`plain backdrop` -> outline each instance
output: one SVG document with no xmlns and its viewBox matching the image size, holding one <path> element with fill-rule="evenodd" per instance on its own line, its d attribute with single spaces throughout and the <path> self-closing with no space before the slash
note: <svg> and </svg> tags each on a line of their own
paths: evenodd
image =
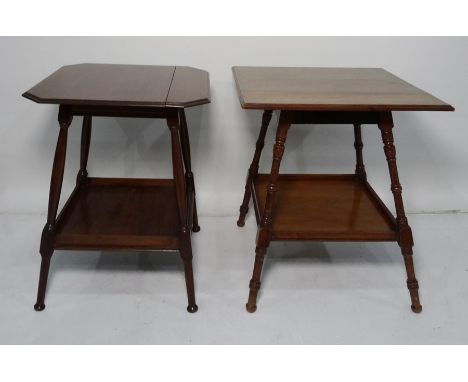
<svg viewBox="0 0 468 382">
<path fill-rule="evenodd" d="M 456 107 L 456 112 L 394 112 L 397 157 L 407 212 L 456 212 L 468 210 L 468 180 L 466 174 L 468 131 L 465 126 L 468 116 L 466 93 L 468 86 L 468 38 L 394 38 L 224 37 L 157 37 L 131 38 L 109 37 L 0 38 L 0 135 L 0 213 L 46 213 L 52 160 L 58 131 L 57 106 L 36 104 L 21 97 L 22 93 L 63 65 L 87 62 L 98 63 L 181 65 L 193 66 L 210 71 L 211 104 L 187 110 L 199 210 L 201 216 L 224 216 L 237 214 L 244 187 L 245 174 L 252 157 L 262 112 L 241 110 L 237 97 L 231 67 L 237 65 L 358 67 L 382 67 Z M 163 121 L 136 119 L 94 118 L 89 167 L 90 176 L 157 177 L 172 177 L 168 128 Z M 312 172 L 345 173 L 354 171 L 353 126 L 293 126 L 289 134 L 281 172 Z M 363 126 L 364 157 L 370 182 L 388 205 L 393 209 L 389 178 L 379 132 L 376 126 Z M 78 167 L 81 118 L 76 117 L 70 130 L 62 204 L 72 188 Z M 276 119 L 273 118 L 261 162 L 261 170 L 269 170 Z"/>
</svg>

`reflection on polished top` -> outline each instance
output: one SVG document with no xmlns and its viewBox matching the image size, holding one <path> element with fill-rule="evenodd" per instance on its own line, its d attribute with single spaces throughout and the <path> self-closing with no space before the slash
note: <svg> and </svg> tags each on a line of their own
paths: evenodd
<svg viewBox="0 0 468 382">
<path fill-rule="evenodd" d="M 117 65 L 111 64 L 78 64 L 74 65 L 64 66 L 23 94 L 27 98 L 39 103 L 79 105 L 132 106 L 183 107 L 187 107 L 209 103 L 210 99 L 209 88 L 209 72 L 194 68 L 182 66 Z"/>
</svg>

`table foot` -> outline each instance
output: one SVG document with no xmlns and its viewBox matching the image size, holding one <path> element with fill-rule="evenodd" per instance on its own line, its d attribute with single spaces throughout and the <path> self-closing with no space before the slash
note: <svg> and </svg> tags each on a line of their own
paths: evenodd
<svg viewBox="0 0 468 382">
<path fill-rule="evenodd" d="M 411 308 L 414 313 L 421 313 L 422 309 L 422 306 L 421 305 L 417 306 L 411 305 Z"/>
<path fill-rule="evenodd" d="M 198 224 L 197 226 L 193 226 L 192 229 L 193 232 L 199 232 L 200 231 L 200 227 Z"/>
<path fill-rule="evenodd" d="M 39 311 L 43 311 L 45 308 L 45 304 L 43 303 L 36 303 L 34 306 L 34 310 Z"/>
<path fill-rule="evenodd" d="M 251 304 L 247 303 L 246 306 L 246 308 L 247 312 L 251 313 L 255 313 L 257 309 L 257 306 L 255 304 Z"/>
<path fill-rule="evenodd" d="M 45 308 L 45 304 L 44 304 L 47 285 L 48 273 L 49 275 L 50 262 L 52 254 L 49 249 L 45 248 L 50 245 L 51 232 L 46 224 L 46 226 L 43 231 L 41 242 L 41 263 L 39 281 L 36 302 L 33 308 L 37 311 L 43 311 Z"/>
<path fill-rule="evenodd" d="M 241 205 L 239 210 L 240 212 L 237 224 L 238 227 L 243 227 L 245 224 L 245 219 L 249 209 L 248 204 L 250 200 L 251 194 L 250 190 L 250 186 L 246 185 L 246 187 L 243 204 Z"/>
<path fill-rule="evenodd" d="M 422 307 L 420 303 L 418 289 L 419 289 L 418 284 L 418 283 L 414 278 L 414 281 L 407 282 L 408 288 L 410 293 L 411 301 L 411 308 L 414 313 L 419 313 L 422 311 Z M 414 275 L 414 270 L 413 273 Z"/>
<path fill-rule="evenodd" d="M 198 311 L 198 306 L 196 305 L 190 305 L 187 307 L 187 311 L 190 313 L 194 313 Z"/>
<path fill-rule="evenodd" d="M 239 217 L 239 220 L 237 222 L 237 226 L 240 227 L 244 227 L 245 225 L 245 221 L 243 218 L 242 221 Z"/>
<path fill-rule="evenodd" d="M 257 309 L 257 298 L 261 283 L 253 278 L 250 282 L 249 285 L 249 292 L 248 301 L 246 304 L 246 310 L 250 313 L 254 313 Z M 257 267 L 253 267 L 258 271 L 258 262 L 256 260 L 256 265 Z M 260 276 L 258 273 L 258 277 Z"/>
</svg>

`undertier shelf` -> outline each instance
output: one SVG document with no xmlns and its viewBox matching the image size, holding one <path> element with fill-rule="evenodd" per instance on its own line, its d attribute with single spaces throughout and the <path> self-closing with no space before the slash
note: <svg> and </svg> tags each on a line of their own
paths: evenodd
<svg viewBox="0 0 468 382">
<path fill-rule="evenodd" d="M 273 207 L 272 230 L 272 240 L 305 240 L 328 241 L 395 241 L 397 237 L 397 231 L 395 219 L 368 183 L 360 180 L 354 175 L 319 175 L 283 174 L 279 176 L 278 187 Z M 258 224 L 263 213 L 269 179 L 269 174 L 259 174 L 254 181 L 252 187 L 253 200 Z"/>
<path fill-rule="evenodd" d="M 87 183 L 76 188 L 65 205 L 57 221 L 54 247 L 60 249 L 161 249 L 174 250 L 179 248 L 178 239 L 179 223 L 174 181 L 170 179 L 143 179 L 89 178 Z"/>
</svg>

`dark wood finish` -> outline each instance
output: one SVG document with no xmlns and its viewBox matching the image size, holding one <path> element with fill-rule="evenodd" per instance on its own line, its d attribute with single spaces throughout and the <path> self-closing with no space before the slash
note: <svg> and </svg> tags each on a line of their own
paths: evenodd
<svg viewBox="0 0 468 382">
<path fill-rule="evenodd" d="M 179 116 L 172 116 L 167 118 L 167 123 L 171 133 L 173 171 L 179 219 L 179 235 L 180 253 L 184 263 L 187 292 L 188 294 L 188 305 L 187 310 L 192 313 L 196 312 L 198 308 L 195 302 L 195 297 L 192 264 L 192 253 L 189 222 L 191 221 L 188 209 L 187 186 L 184 171 L 182 148 L 180 133 L 180 120 Z"/>
<path fill-rule="evenodd" d="M 363 160 L 363 145 L 361 131 L 361 124 L 354 124 L 354 132 L 355 140 L 354 145 L 356 153 L 356 162 L 355 173 L 358 178 L 363 181 L 366 181 L 367 177 Z"/>
<path fill-rule="evenodd" d="M 165 107 L 132 106 L 121 106 L 105 105 L 101 106 L 85 105 L 69 105 L 71 112 L 74 116 L 86 116 L 88 115 L 96 117 L 117 117 L 140 118 L 157 118 L 164 119 L 170 111 Z M 173 113 L 176 112 L 174 107 Z"/>
<path fill-rule="evenodd" d="M 396 154 L 392 131 L 393 126 L 391 110 L 454 110 L 453 107 L 381 69 L 305 68 L 274 68 L 234 67 L 233 71 L 242 108 L 264 110 L 263 122 L 253 160 L 248 173 L 238 225 L 243 226 L 251 194 L 254 206 L 258 227 L 254 268 L 246 307 L 249 312 L 255 312 L 263 263 L 270 241 L 275 240 L 364 241 L 396 241 L 401 248 L 407 272 L 407 284 L 412 301 L 411 308 L 416 314 L 422 310 L 418 294 L 418 283 L 415 276 L 412 254 L 413 238 L 405 213 L 396 163 Z M 305 175 L 293 174 L 279 175 L 279 169 L 286 142 L 287 130 L 291 124 L 348 124 L 354 126 L 354 144 L 356 156 L 355 174 L 343 175 Z M 361 124 L 376 124 L 381 130 L 395 204 L 396 218 L 392 214 L 366 180 L 361 131 Z M 265 134 L 265 114 L 272 110 L 280 110 L 280 117 L 273 154 L 273 160 L 270 174 L 258 174 L 258 162 Z"/>
<path fill-rule="evenodd" d="M 87 166 L 89 154 L 91 136 L 92 122 L 92 117 L 89 115 L 85 115 L 83 119 L 82 131 L 81 140 L 80 163 L 80 169 L 77 175 L 77 184 L 86 182 L 88 175 Z"/>
<path fill-rule="evenodd" d="M 49 103 L 75 105 L 85 105 L 144 106 L 165 106 L 166 101 L 175 69 L 173 66 L 123 65 L 105 64 L 85 64 L 64 66 L 23 94 L 27 98 L 39 103 Z"/>
<path fill-rule="evenodd" d="M 109 106 L 160 106 L 185 107 L 209 103 L 209 87 L 208 72 L 188 67 L 162 66 L 136 65 L 94 64 L 87 63 L 74 65 L 64 66 L 23 94 L 27 98 L 39 103 L 76 105 Z"/>
<path fill-rule="evenodd" d="M 185 170 L 186 185 L 190 188 L 189 196 L 193 194 L 193 213 L 191 214 L 192 220 L 192 229 L 195 233 L 200 231 L 200 227 L 198 223 L 198 219 L 196 203 L 195 197 L 196 193 L 193 173 L 191 167 L 191 158 L 189 136 L 186 119 L 185 113 L 182 108 L 179 113 L 180 123 L 180 130 L 182 149 L 183 158 Z"/>
<path fill-rule="evenodd" d="M 66 106 L 61 106 L 59 110 L 58 119 L 60 127 L 58 139 L 54 159 L 50 187 L 47 221 L 42 233 L 40 248 L 41 260 L 41 265 L 37 299 L 34 309 L 37 311 L 41 311 L 45 309 L 44 301 L 50 263 L 50 260 L 54 251 L 54 240 L 56 225 L 56 219 L 63 179 L 66 155 L 68 129 L 72 121 L 73 117 Z"/>
<path fill-rule="evenodd" d="M 249 168 L 246 180 L 246 184 L 242 203 L 240 207 L 240 214 L 237 223 L 238 226 L 241 227 L 245 225 L 245 217 L 248 211 L 248 206 L 250 201 L 251 195 L 251 189 L 250 185 L 258 173 L 260 156 L 264 146 L 264 142 L 266 133 L 272 116 L 272 110 L 266 110 L 263 114 L 261 127 L 259 136 L 256 145 L 254 156 L 251 164 Z"/>
<path fill-rule="evenodd" d="M 252 109 L 339 111 L 381 111 L 404 110 L 427 110 L 452 111 L 453 107 L 408 83 L 381 68 L 308 68 L 286 67 L 233 67 L 234 76 L 236 81 L 241 106 L 246 109 Z"/>
<path fill-rule="evenodd" d="M 209 85 L 209 76 L 208 72 L 202 70 L 189 67 L 176 66 L 174 75 L 166 101 L 166 106 L 181 107 L 195 106 L 208 103 L 210 102 L 209 97 L 210 92 Z"/>
<path fill-rule="evenodd" d="M 109 178 L 88 178 L 86 184 L 78 188 L 64 208 L 58 219 L 55 240 L 55 248 L 59 249 L 94 250 L 110 249 L 161 250 L 179 250 L 178 240 L 179 222 L 177 216 L 178 212 L 175 192 L 174 179 L 131 179 Z"/>
<path fill-rule="evenodd" d="M 189 137 L 184 108 L 209 102 L 209 82 L 207 72 L 192 68 L 163 67 L 127 65 L 82 64 L 63 67 L 27 92 L 22 95 L 39 103 L 60 103 L 59 120 L 60 128 L 52 173 L 47 221 L 43 231 L 40 250 L 42 258 L 37 300 L 35 310 L 43 310 L 50 260 L 55 249 L 96 250 L 120 249 L 131 250 L 176 250 L 180 252 L 184 265 L 188 299 L 188 312 L 197 312 L 192 265 L 191 232 L 199 230 L 195 198 L 195 188 L 191 166 Z M 87 168 L 90 147 L 93 116 L 100 116 L 166 119 L 171 132 L 173 168 L 174 179 L 145 179 L 89 178 Z M 67 135 L 73 116 L 83 116 L 80 158 L 80 167 L 75 188 L 57 217 L 65 163 Z"/>
<path fill-rule="evenodd" d="M 302 111 L 301 110 L 293 112 L 293 124 L 378 124 L 379 120 L 379 113 L 371 111 L 340 111 L 339 113 L 335 111 Z"/>
</svg>

